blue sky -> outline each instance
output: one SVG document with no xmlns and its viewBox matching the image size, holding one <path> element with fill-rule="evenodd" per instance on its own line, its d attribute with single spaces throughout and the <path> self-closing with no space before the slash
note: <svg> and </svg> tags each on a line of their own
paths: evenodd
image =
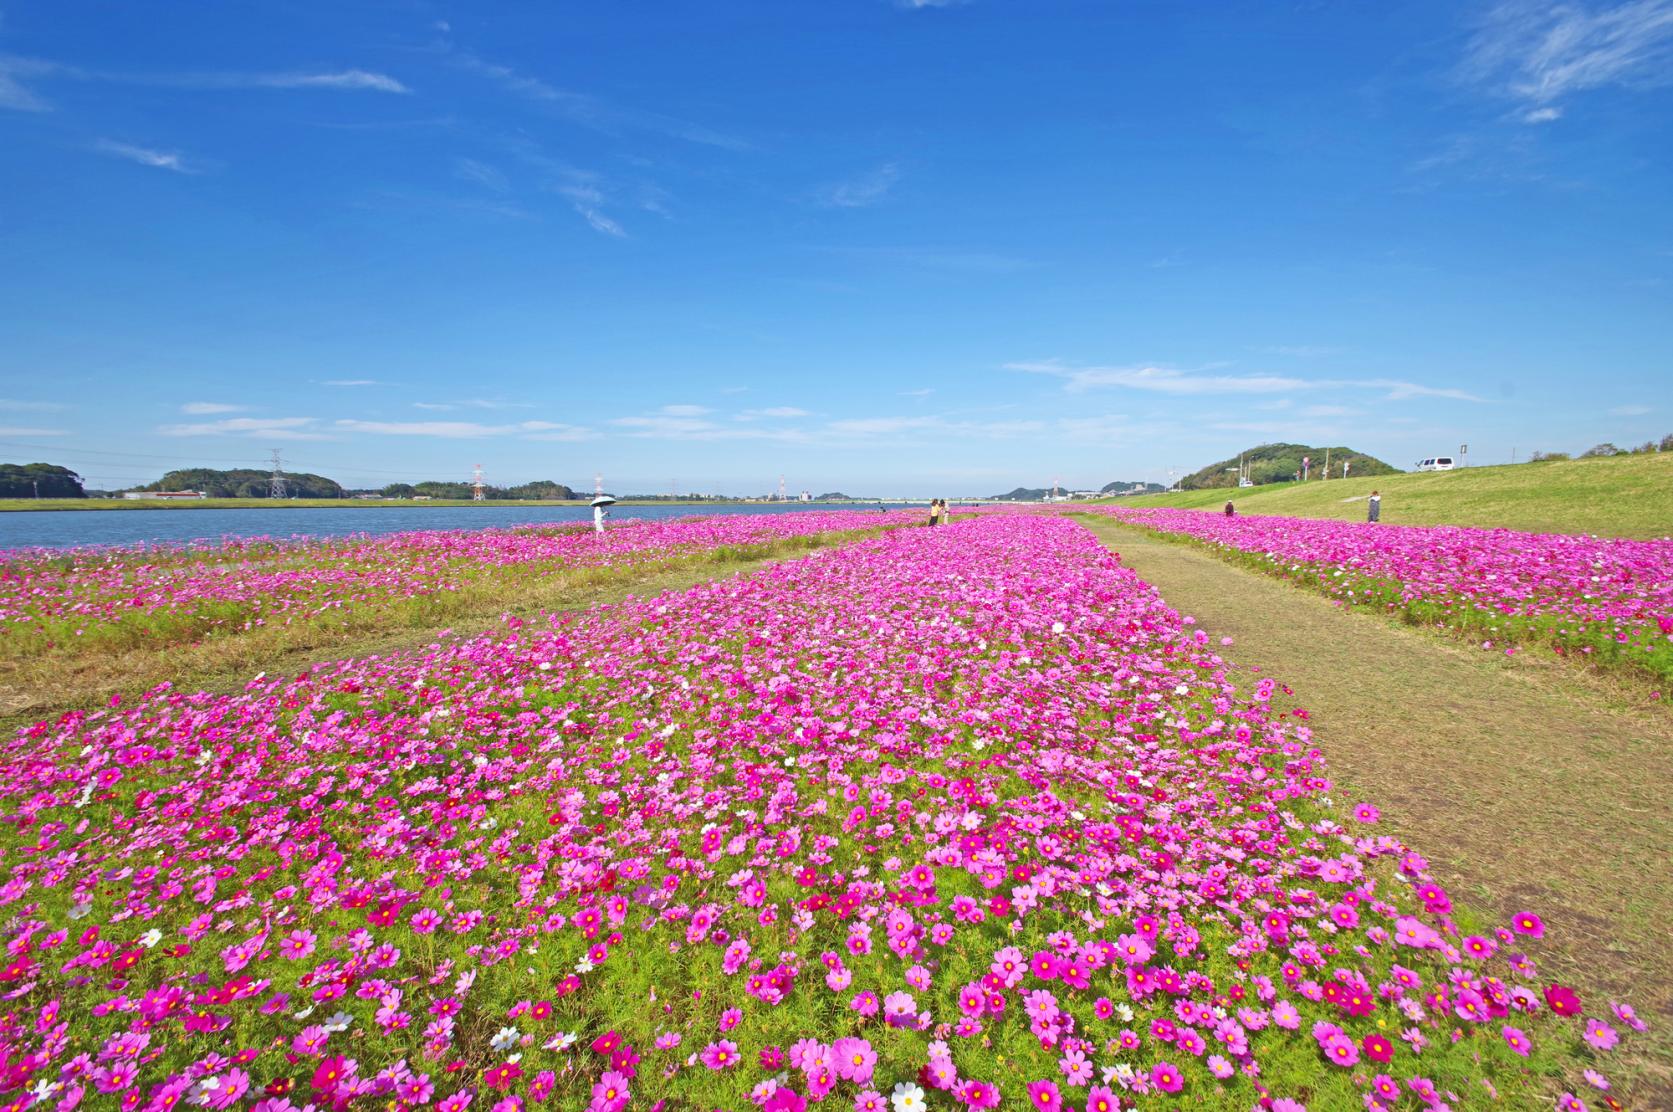
<svg viewBox="0 0 1673 1112">
<path fill-rule="evenodd" d="M 1608 3 L 895 3 L 594 5 L 291 2 L 116 5 L 68 0 L 0 0 L 0 459 L 64 462 L 104 487 L 149 480 L 170 466 L 256 464 L 278 447 L 293 465 L 358 485 L 419 478 L 551 479 L 623 490 L 798 490 L 959 495 L 1168 476 L 1268 440 L 1345 443 L 1402 464 L 1468 443 L 1473 461 L 1661 437 L 1673 422 L 1673 0 Z"/>
</svg>

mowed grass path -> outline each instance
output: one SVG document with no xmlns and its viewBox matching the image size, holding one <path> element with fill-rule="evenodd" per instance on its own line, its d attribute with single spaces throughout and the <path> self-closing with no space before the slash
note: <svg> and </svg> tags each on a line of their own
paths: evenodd
<svg viewBox="0 0 1673 1112">
<path fill-rule="evenodd" d="M 1633 1003 L 1653 1028 L 1618 1048 L 1611 1076 L 1635 1078 L 1628 1107 L 1673 1109 L 1673 714 L 1620 708 L 1560 669 L 1526 668 L 1371 616 L 1344 612 L 1327 600 L 1116 523 L 1083 516 L 1082 521 L 1182 614 L 1192 615 L 1211 635 L 1235 638 L 1227 658 L 1293 687 L 1293 706 L 1307 707 L 1341 799 L 1366 799 L 1383 809 L 1383 823 L 1429 858 L 1456 900 L 1502 917 L 1521 910 L 1538 911 L 1548 924 L 1542 973 L 1576 985 L 1590 1014 L 1608 1017 L 1608 998 Z"/>
</svg>

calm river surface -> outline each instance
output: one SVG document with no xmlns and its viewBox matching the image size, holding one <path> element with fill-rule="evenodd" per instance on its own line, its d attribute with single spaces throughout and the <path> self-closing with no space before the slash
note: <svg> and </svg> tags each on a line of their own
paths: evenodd
<svg viewBox="0 0 1673 1112">
<path fill-rule="evenodd" d="M 0 512 L 0 549 L 27 547 L 63 548 L 87 545 L 174 543 L 235 537 L 342 536 L 352 534 L 384 534 L 414 530 L 463 529 L 591 521 L 590 507 L 522 506 L 490 503 L 482 506 L 420 507 L 91 510 L 20 512 Z M 611 520 L 733 514 L 795 513 L 822 510 L 875 510 L 876 504 L 865 505 L 763 504 L 694 506 L 618 506 L 611 509 Z M 899 503 L 886 503 L 887 509 L 903 508 Z"/>
</svg>

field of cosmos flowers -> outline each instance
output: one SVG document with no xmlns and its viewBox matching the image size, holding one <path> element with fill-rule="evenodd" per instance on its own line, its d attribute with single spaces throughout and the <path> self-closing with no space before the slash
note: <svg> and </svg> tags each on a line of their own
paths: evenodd
<svg viewBox="0 0 1673 1112">
<path fill-rule="evenodd" d="M 482 587 L 507 595 L 523 583 L 578 569 L 641 567 L 691 554 L 756 547 L 791 539 L 916 522 L 917 512 L 816 511 L 796 514 L 700 517 L 655 521 L 625 521 L 599 536 L 586 525 L 408 532 L 384 536 L 331 539 L 232 539 L 219 544 L 0 551 L 0 653 L 13 657 L 44 652 L 77 653 L 169 644 L 313 622 L 342 622 L 348 616 Z"/>
<path fill-rule="evenodd" d="M 1118 507 L 1102 510 L 1122 521 L 1172 536 L 1190 538 L 1225 557 L 1322 592 L 1347 605 L 1374 608 L 1416 625 L 1453 632 L 1490 649 L 1513 652 L 1521 645 L 1538 644 L 1564 655 L 1577 655 L 1599 666 L 1624 668 L 1664 681 L 1673 679 L 1673 539 L 1637 540 L 1566 534 L 1536 534 L 1497 529 L 1379 525 L 1281 517 L 1236 516 L 1204 511 Z"/>
<path fill-rule="evenodd" d="M 1234 687 L 1221 651 L 1078 524 L 1060 516 L 1000 513 L 878 536 L 683 591 L 522 623 L 432 652 L 338 662 L 220 696 L 159 688 L 139 701 L 29 725 L 8 741 L 0 794 L 1 1108 L 424 1109 L 888 1109 L 1409 1109 L 1609 1106 L 1608 1051 L 1642 1023 L 1628 1005 L 1587 998 L 1539 976 L 1537 907 L 1501 925 L 1471 922 L 1412 848 L 1382 831 L 1374 804 L 1337 799 L 1307 713 L 1275 679 Z"/>
</svg>

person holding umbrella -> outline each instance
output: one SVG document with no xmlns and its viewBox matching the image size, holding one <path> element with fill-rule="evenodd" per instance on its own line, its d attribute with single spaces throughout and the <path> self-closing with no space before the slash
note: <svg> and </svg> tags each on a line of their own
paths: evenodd
<svg viewBox="0 0 1673 1112">
<path fill-rule="evenodd" d="M 606 507 L 615 503 L 616 499 L 609 496 L 601 496 L 594 499 L 591 504 L 593 511 L 593 525 L 595 534 L 602 534 L 605 530 L 604 521 L 610 515 Z"/>
</svg>

